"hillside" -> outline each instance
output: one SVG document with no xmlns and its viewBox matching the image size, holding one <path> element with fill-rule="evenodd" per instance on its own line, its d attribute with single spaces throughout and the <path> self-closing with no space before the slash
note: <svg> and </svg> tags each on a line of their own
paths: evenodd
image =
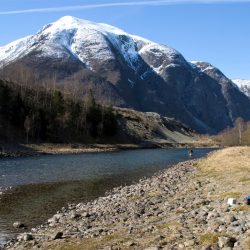
<svg viewBox="0 0 250 250">
<path fill-rule="evenodd" d="M 167 117 L 173 117 L 195 130 L 202 133 L 216 133 L 233 124 L 237 117 L 241 117 L 246 121 L 250 120 L 250 100 L 220 71 L 215 67 L 207 63 L 199 62 L 189 62 L 176 50 L 168 46 L 155 43 L 144 38 L 129 34 L 115 27 L 105 24 L 101 24 L 67 16 L 61 18 L 55 22 L 45 26 L 35 34 L 19 40 L 0 48 L 0 65 L 2 65 L 2 77 L 7 80 L 22 81 L 24 84 L 49 87 L 59 86 L 62 91 L 70 94 L 75 98 L 85 98 L 91 88 L 96 99 L 102 104 L 135 109 L 144 112 L 155 112 Z"/>
<path fill-rule="evenodd" d="M 139 112 L 134 110 L 128 109 L 116 108 L 117 113 L 119 116 L 118 125 L 119 123 L 119 130 L 121 134 L 121 137 L 131 138 L 132 142 L 142 143 L 146 146 L 147 145 L 153 145 L 161 147 L 168 146 L 177 146 L 194 145 L 199 146 L 200 142 L 202 145 L 202 140 L 191 129 L 179 122 L 172 118 L 164 117 L 156 113 L 143 112 Z M 212 143 L 210 141 L 208 144 Z"/>
<path fill-rule="evenodd" d="M 43 88 L 24 88 L 24 86 L 10 82 L 0 81 L 0 143 L 50 143 L 59 143 L 102 144 L 109 143 L 113 144 L 120 143 L 126 144 L 130 143 L 145 146 L 172 146 L 196 143 L 198 139 L 194 133 L 186 126 L 172 118 L 163 117 L 156 113 L 145 113 L 127 109 L 106 107 L 97 103 L 90 92 L 89 97 L 85 100 L 74 99 L 70 96 L 63 95 L 59 90 L 47 90 Z M 50 152 L 50 150 L 42 149 L 35 147 L 36 151 L 43 152 Z M 26 149 L 18 148 L 14 150 L 26 152 Z M 11 147 L 5 146 L 6 150 Z M 71 149 L 72 153 L 75 150 Z"/>
</svg>

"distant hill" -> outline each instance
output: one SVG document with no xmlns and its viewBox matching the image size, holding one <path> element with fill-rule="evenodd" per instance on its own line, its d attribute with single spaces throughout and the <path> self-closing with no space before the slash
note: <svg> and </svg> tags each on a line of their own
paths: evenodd
<svg viewBox="0 0 250 250">
<path fill-rule="evenodd" d="M 105 24 L 101 24 L 66 16 L 53 23 L 46 25 L 36 34 L 16 41 L 0 48 L 0 65 L 2 65 L 2 77 L 9 80 L 48 87 L 59 85 L 64 93 L 69 93 L 73 98 L 84 97 L 92 90 L 95 97 L 99 103 L 134 109 L 145 112 L 157 112 L 163 116 L 172 117 L 180 121 L 196 131 L 203 133 L 215 133 L 233 124 L 237 117 L 242 117 L 245 121 L 250 120 L 250 99 L 243 94 L 219 69 L 205 62 L 188 62 L 179 52 L 174 49 L 125 32 L 115 27 Z M 162 32 L 167 32 L 167 29 L 162 28 Z"/>
</svg>

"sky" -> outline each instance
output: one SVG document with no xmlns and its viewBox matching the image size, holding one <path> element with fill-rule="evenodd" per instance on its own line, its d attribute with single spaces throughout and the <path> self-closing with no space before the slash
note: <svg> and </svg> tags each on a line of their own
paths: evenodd
<svg viewBox="0 0 250 250">
<path fill-rule="evenodd" d="M 220 69 L 225 75 L 232 79 L 238 78 L 245 79 L 250 79 L 250 0 L 69 0 L 0 0 L 0 46 L 4 46 L 8 43 L 17 39 L 31 34 L 35 34 L 41 27 L 58 19 L 63 16 L 68 15 L 97 22 L 107 23 L 120 28 L 129 33 L 141 36 L 162 44 L 170 46 L 176 49 L 183 54 L 186 59 L 190 61 L 205 61 L 209 62 Z"/>
</svg>

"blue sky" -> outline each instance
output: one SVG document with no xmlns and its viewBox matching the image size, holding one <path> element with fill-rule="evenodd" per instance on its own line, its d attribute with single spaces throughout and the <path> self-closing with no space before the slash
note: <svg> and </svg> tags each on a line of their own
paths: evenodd
<svg viewBox="0 0 250 250">
<path fill-rule="evenodd" d="M 222 70 L 228 77 L 237 78 L 250 79 L 250 0 L 183 0 L 88 0 L 1 0 L 0 7 L 0 46 L 27 35 L 36 33 L 43 25 L 52 22 L 65 15 L 70 15 L 94 21 L 107 23 L 121 28 L 130 33 L 142 36 L 157 42 L 171 46 L 181 52 L 187 60 L 199 60 L 208 61 Z M 9 12 L 10 11 L 19 11 L 26 10 L 21 13 Z M 76 8 L 73 6 L 82 6 Z"/>
</svg>

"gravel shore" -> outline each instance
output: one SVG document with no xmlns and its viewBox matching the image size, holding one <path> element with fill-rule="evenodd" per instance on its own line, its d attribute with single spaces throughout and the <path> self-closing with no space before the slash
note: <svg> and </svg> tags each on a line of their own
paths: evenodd
<svg viewBox="0 0 250 250">
<path fill-rule="evenodd" d="M 15 240 L 9 241 L 5 247 L 7 249 L 108 249 L 145 249 L 149 250 L 166 249 L 228 249 L 245 250 L 249 249 L 250 221 L 249 209 L 245 208 L 243 196 L 238 197 L 236 206 L 228 206 L 227 201 L 227 196 L 222 196 L 217 192 L 227 191 L 228 187 L 224 187 L 212 176 L 202 176 L 197 165 L 200 160 L 192 160 L 180 163 L 150 178 L 141 180 L 136 185 L 115 188 L 110 194 L 87 203 L 70 204 L 67 208 L 63 208 L 43 225 L 32 229 L 30 233 L 20 234 Z"/>
</svg>

